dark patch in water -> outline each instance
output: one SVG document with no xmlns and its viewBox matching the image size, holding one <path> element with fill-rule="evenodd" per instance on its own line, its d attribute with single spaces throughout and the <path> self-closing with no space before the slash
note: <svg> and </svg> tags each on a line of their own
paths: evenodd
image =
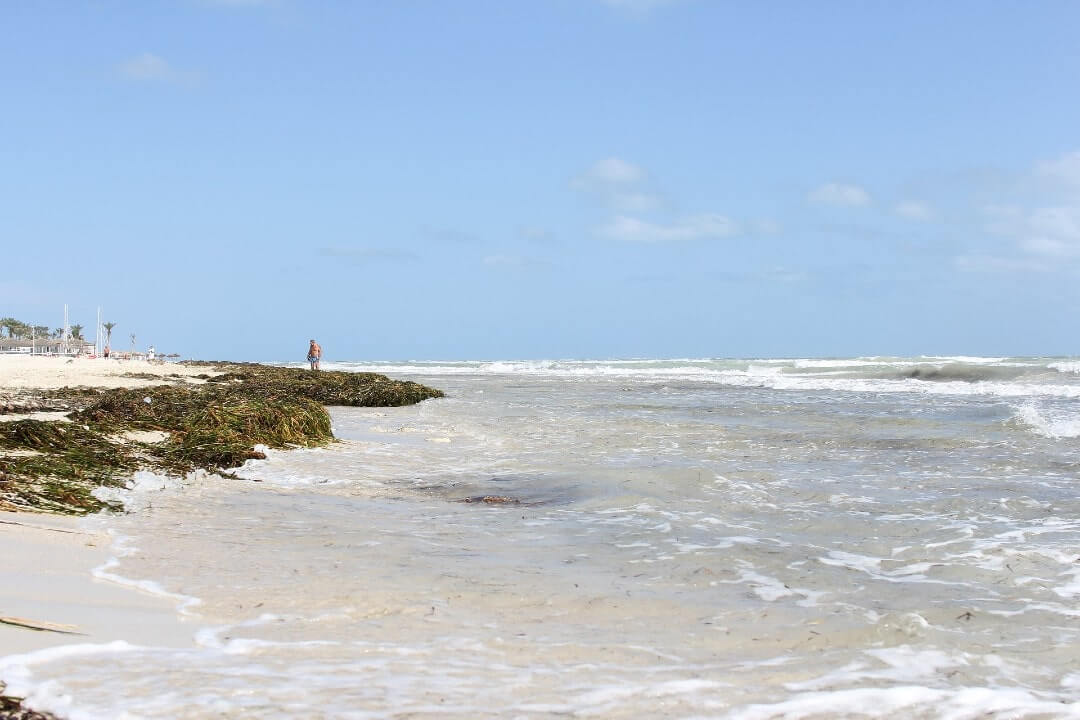
<svg viewBox="0 0 1080 720">
<path fill-rule="evenodd" d="M 931 368 L 915 368 L 899 374 L 901 378 L 926 380 L 927 381 L 952 381 L 975 382 L 992 379 L 992 375 L 981 369 L 973 369 L 963 368 L 953 369 Z"/>
<path fill-rule="evenodd" d="M 519 499 L 507 496 L 491 495 L 484 495 L 482 496 L 475 496 L 463 498 L 459 501 L 468 504 L 507 504 L 518 505 L 522 504 Z M 529 503 L 532 504 L 540 504 L 538 503 Z"/>
<path fill-rule="evenodd" d="M 413 485 L 411 489 L 453 502 L 484 505 L 513 505 L 530 506 L 571 504 L 583 498 L 578 484 L 569 482 L 565 477 L 558 478 L 541 475 L 501 475 L 482 478 L 426 478 L 423 484 Z"/>
<path fill-rule="evenodd" d="M 1028 381 L 1036 381 L 1045 378 L 1047 374 L 1045 368 L 991 366 L 958 363 L 932 366 L 921 366 L 883 374 L 875 373 L 870 376 L 891 379 L 915 379 L 934 382 L 966 382 L 970 383 L 995 381 L 1002 382 L 1023 380 Z M 861 373 L 854 373 L 853 377 L 858 377 Z"/>
</svg>

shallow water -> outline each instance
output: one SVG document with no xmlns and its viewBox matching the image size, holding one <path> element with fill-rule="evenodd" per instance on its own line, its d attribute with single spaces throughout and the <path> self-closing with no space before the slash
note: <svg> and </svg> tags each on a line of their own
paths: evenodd
<svg viewBox="0 0 1080 720">
<path fill-rule="evenodd" d="M 35 686 L 45 704 L 68 698 L 71 718 L 309 717 L 950 717 L 1080 717 L 1080 496 L 1080 364 L 1073 359 L 864 358 L 855 360 L 389 364 L 337 366 L 388 372 L 443 388 L 448 398 L 399 409 L 331 408 L 337 443 L 327 449 L 278 452 L 245 467 L 241 482 L 199 477 L 166 489 L 149 477 L 129 500 L 135 513 L 105 520 L 135 548 L 108 572 L 155 585 L 181 598 L 197 642 L 188 650 L 112 646 L 57 653 L 4 666 L 3 673 Z M 461 502 L 485 496 L 509 497 L 511 503 Z"/>
</svg>

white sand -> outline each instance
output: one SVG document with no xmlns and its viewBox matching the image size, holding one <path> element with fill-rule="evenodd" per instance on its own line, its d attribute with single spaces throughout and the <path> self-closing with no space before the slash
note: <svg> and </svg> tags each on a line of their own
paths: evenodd
<svg viewBox="0 0 1080 720">
<path fill-rule="evenodd" d="M 213 375 L 213 370 L 205 367 L 194 367 L 159 361 L 49 357 L 14 354 L 0 354 L 0 391 L 36 388 L 46 389 L 83 386 L 92 387 L 142 387 L 177 380 L 166 376 L 173 374 L 181 375 L 189 382 L 202 382 L 192 376 L 205 373 Z M 161 380 L 152 380 L 122 377 L 125 373 L 147 373 L 161 376 Z"/>
<path fill-rule="evenodd" d="M 105 563 L 111 555 L 109 537 L 87 529 L 89 522 L 82 519 L 28 513 L 0 512 L 0 577 L 4 578 L 0 592 L 0 616 L 75 626 L 83 635 L 34 630 L 0 623 L 0 656 L 18 654 L 52 646 L 77 643 L 103 643 L 122 639 L 134 644 L 179 647 L 191 646 L 193 630 L 181 622 L 174 599 L 144 593 L 93 577 L 91 571 Z"/>
<path fill-rule="evenodd" d="M 0 617 L 12 617 L 79 627 L 82 636 L 29 629 L 0 623 L 0 657 L 65 644 L 125 640 L 134 644 L 182 647 L 193 645 L 192 630 L 181 622 L 174 599 L 153 595 L 93 577 L 92 570 L 103 565 L 111 555 L 109 537 L 91 529 L 94 520 L 29 513 L 0 512 Z M 0 354 L 0 392 L 35 388 L 48 389 L 68 386 L 111 387 L 142 387 L 176 380 L 165 376 L 175 373 L 188 377 L 202 373 L 213 374 L 213 369 L 185 367 L 177 364 L 129 360 L 48 357 Z M 147 373 L 162 376 L 159 381 L 121 377 L 130 372 Z M 7 415 L 0 419 L 15 419 L 22 416 Z M 48 413 L 62 417 L 64 413 Z"/>
</svg>

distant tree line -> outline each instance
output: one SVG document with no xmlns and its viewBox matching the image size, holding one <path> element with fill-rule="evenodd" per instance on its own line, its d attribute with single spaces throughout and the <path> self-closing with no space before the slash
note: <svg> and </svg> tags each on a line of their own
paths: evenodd
<svg viewBox="0 0 1080 720">
<path fill-rule="evenodd" d="M 56 328 L 52 330 L 46 326 L 29 324 L 10 317 L 0 319 L 0 337 L 6 337 L 10 339 L 28 340 L 32 338 L 45 339 L 62 339 L 63 333 L 63 328 Z M 71 324 L 70 329 L 73 340 L 85 340 L 82 334 L 84 326 L 77 324 Z M 103 323 L 107 336 L 106 343 L 110 343 L 112 330 L 116 324 L 111 322 Z"/>
</svg>

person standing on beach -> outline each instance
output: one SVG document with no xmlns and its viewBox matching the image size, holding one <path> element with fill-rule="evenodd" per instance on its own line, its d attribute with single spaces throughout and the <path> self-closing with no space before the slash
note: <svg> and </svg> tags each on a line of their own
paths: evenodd
<svg viewBox="0 0 1080 720">
<path fill-rule="evenodd" d="M 307 359 L 311 365 L 311 370 L 318 370 L 322 352 L 320 345 L 313 339 L 311 339 L 308 352 Z"/>
</svg>

